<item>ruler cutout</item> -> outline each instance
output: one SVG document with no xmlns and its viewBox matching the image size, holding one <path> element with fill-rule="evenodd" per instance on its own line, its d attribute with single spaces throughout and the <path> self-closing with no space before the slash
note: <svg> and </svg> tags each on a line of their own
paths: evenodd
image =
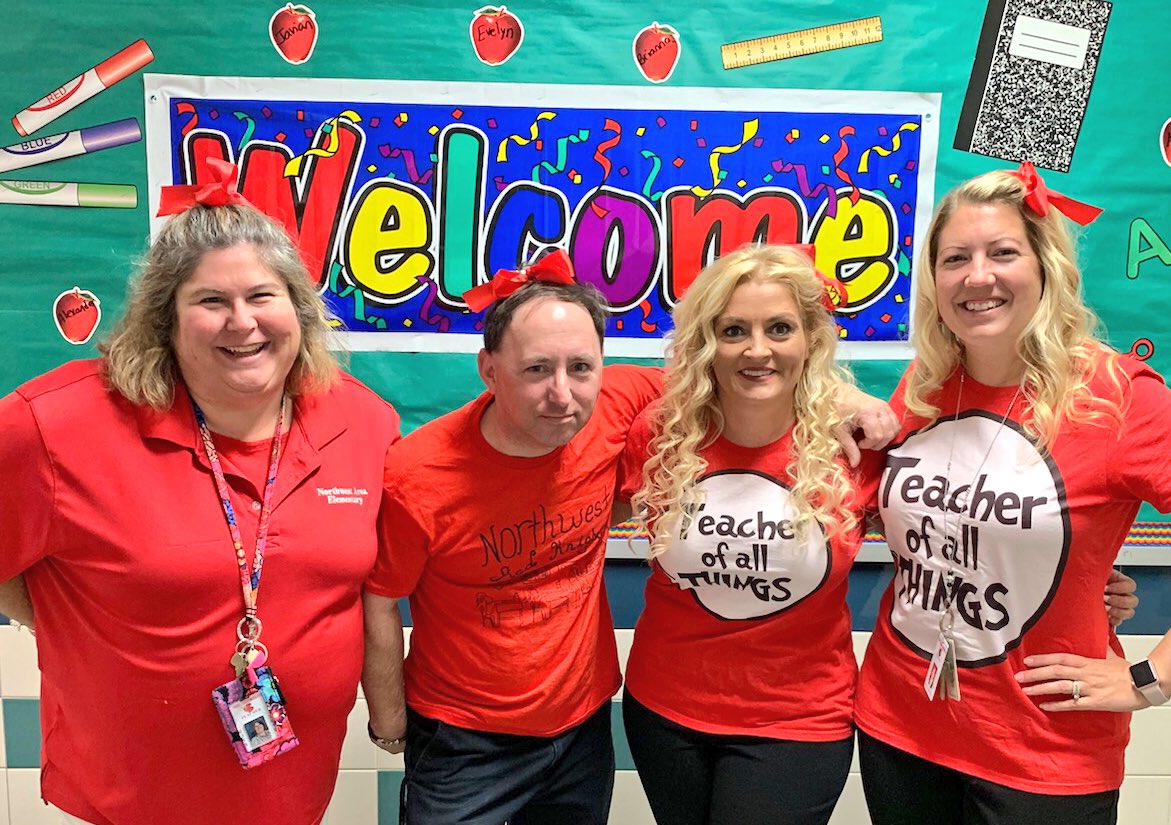
<svg viewBox="0 0 1171 825">
<path fill-rule="evenodd" d="M 881 17 L 874 16 L 840 23 L 783 33 L 771 36 L 729 43 L 720 47 L 724 69 L 730 69 L 881 41 L 882 37 Z"/>
</svg>

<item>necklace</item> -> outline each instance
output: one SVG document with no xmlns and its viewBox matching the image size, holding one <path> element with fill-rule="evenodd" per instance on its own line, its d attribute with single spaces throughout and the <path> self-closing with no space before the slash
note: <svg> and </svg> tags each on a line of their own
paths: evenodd
<svg viewBox="0 0 1171 825">
<path fill-rule="evenodd" d="M 956 647 L 953 632 L 955 613 L 955 602 L 958 591 L 955 559 L 962 537 L 963 518 L 968 506 L 968 499 L 966 493 L 961 504 L 957 497 L 958 511 L 954 528 L 949 522 L 951 508 L 944 508 L 942 531 L 944 539 L 943 557 L 945 561 L 944 598 L 939 624 L 940 637 L 925 686 L 928 690 L 928 695 L 934 697 L 936 685 L 941 678 L 940 694 L 944 699 L 960 700 Z M 976 486 L 980 475 L 1023 390 L 1023 383 L 1018 385 L 967 487 L 969 492 Z M 966 370 L 961 366 L 960 379 L 953 422 L 958 422 L 962 407 L 962 396 L 965 382 Z M 952 465 L 958 433 L 953 432 L 945 473 L 949 488 L 952 482 Z M 949 540 L 953 545 L 950 559 L 946 551 Z"/>
</svg>

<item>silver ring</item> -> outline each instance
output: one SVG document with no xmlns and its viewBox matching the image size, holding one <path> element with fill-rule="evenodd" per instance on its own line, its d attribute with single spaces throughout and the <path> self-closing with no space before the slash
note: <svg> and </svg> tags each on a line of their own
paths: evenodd
<svg viewBox="0 0 1171 825">
<path fill-rule="evenodd" d="M 1073 701 L 1077 702 L 1082 698 L 1080 681 L 1076 680 L 1072 680 L 1072 695 Z"/>
</svg>

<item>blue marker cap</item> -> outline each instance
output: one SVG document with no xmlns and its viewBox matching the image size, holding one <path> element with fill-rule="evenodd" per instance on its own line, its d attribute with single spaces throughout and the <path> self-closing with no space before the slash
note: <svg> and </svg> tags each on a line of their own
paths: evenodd
<svg viewBox="0 0 1171 825">
<path fill-rule="evenodd" d="M 141 141 L 141 131 L 136 117 L 81 129 L 80 134 L 86 154 L 130 143 Z"/>
</svg>

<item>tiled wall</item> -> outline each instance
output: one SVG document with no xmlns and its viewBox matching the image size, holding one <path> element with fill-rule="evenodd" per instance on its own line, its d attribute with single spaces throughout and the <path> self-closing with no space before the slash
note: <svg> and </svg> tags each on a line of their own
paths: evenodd
<svg viewBox="0 0 1171 825">
<path fill-rule="evenodd" d="M 3 712 L 0 716 L 4 746 L 0 758 L 5 780 L 0 786 L 0 825 L 59 825 L 55 814 L 40 801 L 38 780 L 39 736 L 37 699 L 39 682 L 33 638 L 8 626 L 0 626 L 0 694 Z M 349 719 L 349 733 L 343 749 L 338 785 L 330 808 L 329 825 L 390 825 L 397 822 L 397 796 L 402 767 L 401 757 L 391 757 L 370 744 L 365 733 L 366 711 L 361 697 Z M 1171 709 L 1171 705 L 1135 714 L 1127 757 L 1127 778 L 1122 790 L 1119 825 L 1171 825 Z M 654 825 L 626 747 L 618 703 L 612 705 L 618 767 L 610 824 L 615 825 Z M 868 820 L 855 764 L 830 825 L 867 825 Z M 1143 658 L 1159 638 L 1154 636 L 1122 636 L 1129 659 Z M 618 646 L 624 664 L 633 630 L 617 630 Z M 870 634 L 854 633 L 856 651 L 860 658 Z"/>
</svg>

